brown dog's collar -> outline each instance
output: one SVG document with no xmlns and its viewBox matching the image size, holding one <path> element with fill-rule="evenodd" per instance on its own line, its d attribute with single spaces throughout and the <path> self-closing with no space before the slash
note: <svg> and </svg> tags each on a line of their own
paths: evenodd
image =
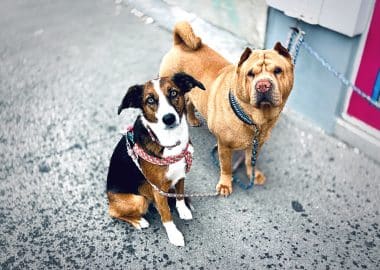
<svg viewBox="0 0 380 270">
<path fill-rule="evenodd" d="M 253 126 L 255 126 L 256 130 L 258 130 L 257 126 L 251 119 L 244 111 L 242 107 L 241 107 L 233 94 L 231 90 L 229 92 L 229 102 L 232 109 L 235 114 L 240 120 L 246 124 Z"/>
</svg>

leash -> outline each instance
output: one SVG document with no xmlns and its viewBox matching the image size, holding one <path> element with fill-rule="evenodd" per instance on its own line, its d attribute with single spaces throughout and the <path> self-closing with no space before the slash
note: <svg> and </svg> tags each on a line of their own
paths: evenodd
<svg viewBox="0 0 380 270">
<path fill-rule="evenodd" d="M 252 142 L 252 153 L 251 160 L 252 170 L 252 174 L 248 184 L 243 183 L 236 175 L 233 175 L 233 182 L 236 182 L 242 189 L 247 190 L 254 186 L 255 174 L 255 167 L 257 158 L 258 146 L 258 137 L 260 132 L 257 126 L 244 111 L 230 90 L 229 93 L 229 99 L 230 105 L 233 110 L 235 114 L 240 120 L 246 124 L 254 127 L 255 131 Z M 211 152 L 211 156 L 215 165 L 220 168 L 220 164 L 218 158 L 217 160 L 217 156 L 218 150 L 217 145 L 215 145 Z M 237 163 L 239 164 L 243 161 L 241 160 Z M 235 169 L 239 166 L 237 165 L 234 169 Z"/>
<path fill-rule="evenodd" d="M 188 193 L 180 194 L 172 192 L 166 192 L 162 190 L 156 185 L 147 178 L 138 162 L 138 157 L 157 165 L 164 166 L 175 163 L 179 161 L 184 157 L 186 161 L 186 174 L 189 171 L 192 163 L 192 159 L 191 154 L 188 150 L 189 143 L 186 147 L 182 152 L 182 153 L 176 156 L 172 156 L 165 159 L 150 156 L 144 151 L 134 142 L 133 135 L 133 127 L 128 127 L 126 132 L 121 133 L 126 137 L 126 146 L 128 151 L 128 155 L 131 157 L 135 164 L 142 174 L 147 182 L 151 185 L 153 189 L 163 196 L 170 198 L 179 198 L 202 197 L 214 197 L 219 195 L 218 192 L 210 193 Z"/>
<path fill-rule="evenodd" d="M 353 92 L 354 92 L 367 101 L 367 102 L 378 110 L 380 110 L 380 103 L 376 95 L 369 96 L 367 93 L 358 87 L 345 77 L 344 74 L 338 71 L 323 57 L 308 44 L 304 39 L 306 33 L 299 28 L 300 27 L 294 26 L 296 27 L 290 27 L 290 29 L 286 43 L 286 46 L 289 52 L 292 56 L 294 66 L 298 57 L 301 46 L 312 56 L 328 71 L 333 75 L 342 83 L 347 87 L 351 88 Z"/>
</svg>

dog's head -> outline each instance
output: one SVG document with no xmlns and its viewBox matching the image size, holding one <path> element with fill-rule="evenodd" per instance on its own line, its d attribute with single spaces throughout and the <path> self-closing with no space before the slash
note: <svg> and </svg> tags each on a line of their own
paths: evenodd
<svg viewBox="0 0 380 270">
<path fill-rule="evenodd" d="M 185 110 L 185 93 L 196 87 L 205 90 L 205 88 L 202 83 L 196 80 L 190 75 L 181 72 L 175 74 L 171 77 L 163 77 L 153 80 L 147 82 L 143 85 L 135 85 L 129 88 L 118 109 L 118 114 L 120 114 L 123 109 L 130 108 L 138 108 L 142 110 L 143 115 L 147 122 L 156 127 L 156 129 L 165 130 L 175 129 L 181 123 Z"/>
<path fill-rule="evenodd" d="M 277 107 L 282 107 L 286 101 L 290 93 L 293 86 L 293 66 L 291 56 L 286 49 L 278 41 L 273 49 L 269 50 L 252 50 L 247 47 L 241 56 L 236 69 L 237 81 L 237 85 L 241 87 L 238 90 L 242 99 L 256 108 L 265 109 Z"/>
</svg>

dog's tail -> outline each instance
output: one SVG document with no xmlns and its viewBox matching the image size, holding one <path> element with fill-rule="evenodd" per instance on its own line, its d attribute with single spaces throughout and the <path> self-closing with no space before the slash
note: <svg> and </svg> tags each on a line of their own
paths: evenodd
<svg viewBox="0 0 380 270">
<path fill-rule="evenodd" d="M 184 21 L 182 21 L 177 23 L 176 22 L 173 33 L 174 39 L 174 45 L 184 44 L 186 46 L 190 49 L 192 50 L 196 50 L 200 48 L 202 44 L 202 42 L 200 38 L 195 35 L 191 26 L 188 22 Z"/>
</svg>

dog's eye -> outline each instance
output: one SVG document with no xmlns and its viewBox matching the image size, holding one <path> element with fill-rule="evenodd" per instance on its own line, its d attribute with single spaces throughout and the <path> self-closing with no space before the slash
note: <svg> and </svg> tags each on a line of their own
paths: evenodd
<svg viewBox="0 0 380 270">
<path fill-rule="evenodd" d="M 156 104 L 155 103 L 155 99 L 152 97 L 148 97 L 146 100 L 147 104 L 152 105 Z"/>
<path fill-rule="evenodd" d="M 253 78 L 255 75 L 253 71 L 254 70 L 250 70 L 247 75 Z"/>
<path fill-rule="evenodd" d="M 280 67 L 276 67 L 274 70 L 274 74 L 277 74 L 275 75 L 282 73 L 282 69 Z"/>
<path fill-rule="evenodd" d="M 176 90 L 172 89 L 170 89 L 169 92 L 169 97 L 174 98 L 178 95 L 178 92 Z"/>
</svg>

